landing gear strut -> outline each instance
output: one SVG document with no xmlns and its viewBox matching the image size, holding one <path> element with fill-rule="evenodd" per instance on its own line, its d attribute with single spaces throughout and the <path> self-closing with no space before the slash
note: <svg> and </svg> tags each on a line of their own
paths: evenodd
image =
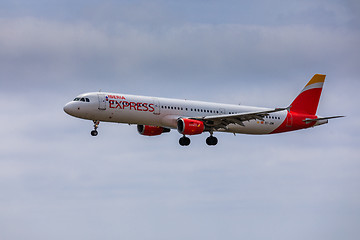
<svg viewBox="0 0 360 240">
<path fill-rule="evenodd" d="M 206 139 L 206 141 L 207 145 L 211 146 L 215 146 L 218 142 L 218 139 L 215 137 L 211 135 Z"/>
<path fill-rule="evenodd" d="M 98 133 L 97 129 L 100 122 L 96 120 L 92 121 L 94 122 L 94 130 L 91 131 L 91 135 L 93 136 L 97 136 L 98 134 Z"/>
<path fill-rule="evenodd" d="M 188 146 L 190 143 L 190 139 L 188 137 L 184 136 L 179 139 L 179 144 L 182 146 Z"/>
</svg>

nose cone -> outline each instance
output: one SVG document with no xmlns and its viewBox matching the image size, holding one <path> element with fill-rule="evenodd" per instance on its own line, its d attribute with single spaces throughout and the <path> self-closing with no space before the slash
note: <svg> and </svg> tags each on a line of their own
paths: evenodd
<svg viewBox="0 0 360 240">
<path fill-rule="evenodd" d="M 70 102 L 66 104 L 63 109 L 65 113 L 66 112 L 68 114 L 73 116 L 74 114 L 74 107 L 72 103 Z"/>
</svg>

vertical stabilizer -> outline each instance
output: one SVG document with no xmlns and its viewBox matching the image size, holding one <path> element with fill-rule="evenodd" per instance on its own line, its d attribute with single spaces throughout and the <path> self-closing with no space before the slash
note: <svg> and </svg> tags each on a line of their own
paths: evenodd
<svg viewBox="0 0 360 240">
<path fill-rule="evenodd" d="M 290 112 L 294 112 L 304 114 L 315 115 L 317 110 L 318 105 L 326 75 L 319 74 L 315 74 L 312 78 L 303 89 L 300 93 L 291 104 L 290 107 Z"/>
</svg>

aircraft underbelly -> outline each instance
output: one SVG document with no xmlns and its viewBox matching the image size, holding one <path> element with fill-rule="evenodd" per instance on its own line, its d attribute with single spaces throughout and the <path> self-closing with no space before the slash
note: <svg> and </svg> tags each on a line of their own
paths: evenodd
<svg viewBox="0 0 360 240">
<path fill-rule="evenodd" d="M 277 122 L 273 121 L 252 120 L 248 122 L 244 122 L 245 127 L 237 124 L 229 124 L 226 129 L 225 132 L 230 132 L 244 134 L 268 134 L 272 132 L 281 125 L 282 121 Z"/>
</svg>

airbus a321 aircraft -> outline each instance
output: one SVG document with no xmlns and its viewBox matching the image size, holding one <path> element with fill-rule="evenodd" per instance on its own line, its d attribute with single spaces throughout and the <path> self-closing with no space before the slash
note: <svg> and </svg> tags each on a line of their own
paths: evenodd
<svg viewBox="0 0 360 240">
<path fill-rule="evenodd" d="M 68 103 L 64 106 L 64 111 L 68 114 L 75 117 L 94 121 L 94 130 L 90 131 L 92 136 L 98 136 L 97 128 L 100 122 L 113 122 L 131 124 L 137 124 L 138 131 L 141 135 L 150 136 L 156 136 L 170 131 L 170 129 L 176 129 L 182 136 L 179 141 L 180 146 L 186 146 L 190 144 L 190 139 L 186 136 L 200 134 L 207 131 L 210 135 L 206 140 L 207 145 L 216 145 L 218 141 L 216 137 L 213 136 L 214 132 L 223 132 L 249 134 L 270 134 L 286 132 L 317 126 L 327 123 L 329 119 L 341 117 L 344 116 L 321 117 L 317 116 L 316 113 L 323 85 L 325 79 L 325 75 L 317 74 L 312 78 L 295 99 L 287 108 L 273 108 L 273 109 L 238 105 L 234 105 L 186 100 L 152 97 L 139 96 L 123 94 L 100 92 L 85 93 L 78 96 L 72 101 Z"/>
</svg>

